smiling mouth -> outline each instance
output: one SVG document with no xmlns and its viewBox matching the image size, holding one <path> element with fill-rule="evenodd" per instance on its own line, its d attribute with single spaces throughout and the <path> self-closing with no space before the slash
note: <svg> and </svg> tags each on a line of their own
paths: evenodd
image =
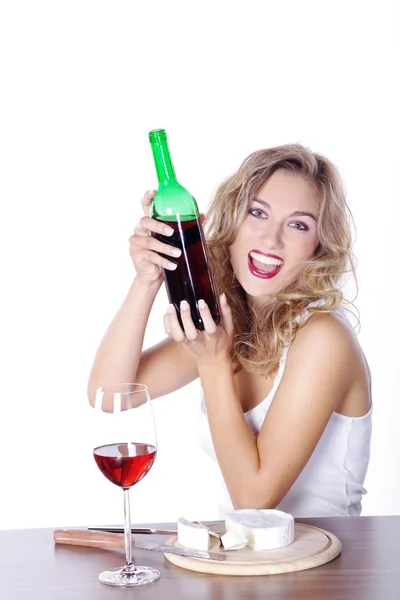
<svg viewBox="0 0 400 600">
<path fill-rule="evenodd" d="M 258 278 L 269 279 L 276 276 L 280 271 L 284 264 L 284 260 L 274 255 L 269 255 L 253 250 L 248 254 L 248 266 L 251 273 Z"/>
</svg>

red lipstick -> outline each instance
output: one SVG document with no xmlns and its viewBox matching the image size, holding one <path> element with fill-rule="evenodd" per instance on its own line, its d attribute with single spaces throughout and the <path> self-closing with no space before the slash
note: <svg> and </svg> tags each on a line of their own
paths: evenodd
<svg viewBox="0 0 400 600">
<path fill-rule="evenodd" d="M 255 250 L 251 250 L 248 256 L 248 267 L 252 275 L 264 279 L 270 279 L 274 277 L 279 273 L 283 266 L 284 262 L 282 258 L 274 254 L 267 254 L 257 249 L 253 249 Z M 276 259 L 283 262 L 279 265 L 264 265 L 269 270 L 262 270 L 256 267 L 255 263 L 253 261 L 257 261 L 257 259 L 252 259 L 251 253 L 256 253 L 269 258 Z M 262 264 L 260 261 L 258 264 Z"/>
</svg>

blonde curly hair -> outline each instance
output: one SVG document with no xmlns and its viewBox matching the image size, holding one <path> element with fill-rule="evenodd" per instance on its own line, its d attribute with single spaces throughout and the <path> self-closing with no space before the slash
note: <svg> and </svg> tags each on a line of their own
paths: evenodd
<svg viewBox="0 0 400 600">
<path fill-rule="evenodd" d="M 356 281 L 354 257 L 352 253 L 351 214 L 339 174 L 335 166 L 324 156 L 313 152 L 299 144 L 292 144 L 256 151 L 246 158 L 238 170 L 220 185 L 211 202 L 206 218 L 205 227 L 210 262 L 217 293 L 225 292 L 233 313 L 234 333 L 231 355 L 233 363 L 251 372 L 260 373 L 267 377 L 277 369 L 284 345 L 292 342 L 298 329 L 303 325 L 305 313 L 332 313 L 339 305 L 347 303 L 340 288 L 345 274 L 351 273 Z M 302 264 L 296 275 L 292 277 L 276 295 L 268 300 L 256 312 L 247 301 L 245 292 L 236 277 L 231 264 L 229 248 L 235 239 L 239 227 L 246 217 L 250 201 L 255 197 L 258 189 L 278 169 L 301 175 L 316 185 L 320 203 L 317 230 L 320 242 L 313 256 Z"/>
</svg>

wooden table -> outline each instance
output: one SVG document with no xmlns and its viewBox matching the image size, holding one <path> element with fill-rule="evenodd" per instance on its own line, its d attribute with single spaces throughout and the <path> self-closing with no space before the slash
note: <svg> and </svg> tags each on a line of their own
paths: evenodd
<svg viewBox="0 0 400 600">
<path fill-rule="evenodd" d="M 104 569 L 116 567 L 123 563 L 123 552 L 53 544 L 52 529 L 8 530 L 0 531 L 0 600 L 109 600 L 125 598 L 134 598 L 140 600 L 231 600 L 244 599 L 248 600 L 269 598 L 285 600 L 297 599 L 306 600 L 396 600 L 400 599 L 400 516 L 383 516 L 379 517 L 365 517 L 298 519 L 298 522 L 316 525 L 337 535 L 343 544 L 342 554 L 330 563 L 310 570 L 273 576 L 235 577 L 200 574 L 179 568 L 168 562 L 162 554 L 134 550 L 135 563 L 154 566 L 161 571 L 161 579 L 150 586 L 132 590 L 122 590 L 101 584 L 98 580 L 98 574 Z M 161 524 L 170 529 L 174 524 Z"/>
</svg>

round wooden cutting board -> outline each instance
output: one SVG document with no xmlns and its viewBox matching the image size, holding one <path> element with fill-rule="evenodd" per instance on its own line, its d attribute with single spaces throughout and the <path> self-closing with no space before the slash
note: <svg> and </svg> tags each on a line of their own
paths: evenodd
<svg viewBox="0 0 400 600">
<path fill-rule="evenodd" d="M 165 553 L 165 557 L 172 563 L 183 568 L 204 573 L 242 576 L 257 575 L 267 575 L 298 571 L 313 568 L 324 564 L 336 558 L 341 553 L 341 542 L 334 534 L 314 526 L 295 523 L 295 534 L 293 543 L 283 548 L 263 551 L 255 551 L 248 547 L 240 550 L 224 551 L 218 548 L 218 539 L 214 540 L 209 550 L 218 550 L 226 555 L 226 560 L 220 561 L 194 558 Z M 220 533 L 225 533 L 225 527 L 223 523 L 219 525 L 213 525 L 212 529 Z M 168 541 L 169 545 L 180 546 L 176 535 Z"/>
</svg>

